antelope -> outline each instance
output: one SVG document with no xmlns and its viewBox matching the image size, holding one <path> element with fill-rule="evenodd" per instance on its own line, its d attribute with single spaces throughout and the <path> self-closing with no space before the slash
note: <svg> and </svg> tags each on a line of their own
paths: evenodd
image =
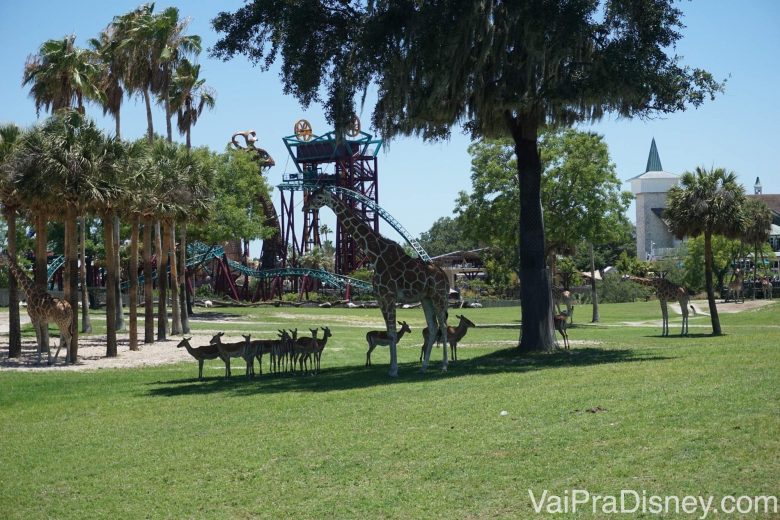
<svg viewBox="0 0 780 520">
<path fill-rule="evenodd" d="M 252 346 L 255 350 L 255 356 L 258 361 L 260 370 L 260 374 L 262 375 L 262 358 L 264 354 L 269 354 L 272 360 L 271 363 L 273 368 L 273 362 L 274 350 L 275 346 L 278 342 L 278 340 L 270 339 L 262 339 L 258 340 L 252 340 Z"/>
<path fill-rule="evenodd" d="M 319 373 L 321 354 L 327 342 L 328 338 L 332 336 L 330 329 L 327 326 L 322 328 L 324 333 L 323 338 L 319 340 L 313 337 L 312 338 L 306 337 L 297 339 L 295 343 L 295 350 L 300 353 L 299 363 L 302 371 L 304 371 L 305 362 L 313 355 L 312 366 L 312 371 Z"/>
<path fill-rule="evenodd" d="M 452 362 L 457 361 L 457 345 L 465 335 L 469 327 L 475 327 L 475 324 L 460 314 L 456 316 L 460 321 L 456 327 L 448 326 L 447 329 L 447 339 L 446 343 L 450 344 Z M 420 362 L 422 360 L 427 342 L 429 332 L 428 327 L 423 329 L 423 334 L 424 342 L 421 351 Z M 438 333 L 435 341 L 441 341 L 442 339 Z"/>
<path fill-rule="evenodd" d="M 219 352 L 219 356 L 225 364 L 225 379 L 229 378 L 231 375 L 230 358 L 232 357 L 245 359 L 245 354 L 250 345 L 249 336 L 244 336 L 244 341 L 233 343 L 222 343 L 221 339 L 225 332 L 217 332 L 209 342 L 217 346 Z M 248 378 L 250 374 L 250 367 L 248 362 L 246 372 Z M 252 373 L 253 371 L 253 362 L 252 364 Z"/>
<path fill-rule="evenodd" d="M 371 367 L 371 359 L 370 357 L 373 350 L 378 346 L 389 346 L 390 340 L 385 329 L 380 331 L 369 331 L 366 335 L 366 340 L 369 346 L 366 356 L 366 367 Z M 398 323 L 401 327 L 397 334 L 397 338 L 396 342 L 400 341 L 404 334 L 407 333 L 411 334 L 411 330 L 406 321 L 398 321 Z"/>
<path fill-rule="evenodd" d="M 192 338 L 184 337 L 177 346 L 177 348 L 185 347 L 189 354 L 198 361 L 199 371 L 198 379 L 203 380 L 202 372 L 203 370 L 204 360 L 209 359 L 215 359 L 220 356 L 216 345 L 211 344 L 199 347 L 192 347 L 189 342 Z"/>
<path fill-rule="evenodd" d="M 568 325 L 568 314 L 565 310 L 559 314 L 554 315 L 553 317 L 555 329 L 560 333 L 563 339 L 564 343 L 564 348 L 569 351 L 570 347 L 567 330 Z"/>
</svg>

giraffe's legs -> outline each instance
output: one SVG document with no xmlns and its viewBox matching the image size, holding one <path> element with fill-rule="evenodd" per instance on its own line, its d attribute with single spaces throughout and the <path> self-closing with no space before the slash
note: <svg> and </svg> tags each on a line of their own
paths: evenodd
<svg viewBox="0 0 780 520">
<path fill-rule="evenodd" d="M 33 327 L 36 335 L 37 351 L 37 364 L 40 365 L 42 360 L 41 361 L 42 353 L 42 342 L 43 340 L 40 327 L 40 323 L 36 321 L 33 321 Z"/>
<path fill-rule="evenodd" d="M 396 316 L 395 301 L 381 301 L 381 310 L 385 321 L 387 333 L 389 341 L 390 359 L 390 366 L 389 375 L 392 377 L 397 377 L 398 373 L 397 356 L 397 345 L 396 320 Z"/>
<path fill-rule="evenodd" d="M 662 313 L 662 336 L 668 336 L 669 332 L 668 309 L 666 300 L 661 300 L 660 304 Z"/>
<path fill-rule="evenodd" d="M 446 341 L 448 337 L 446 320 L 447 318 L 447 304 L 446 300 L 442 302 L 434 303 L 434 307 L 436 308 L 439 331 L 444 342 L 442 350 L 443 352 L 442 371 L 447 371 L 448 365 L 448 355 Z"/>
<path fill-rule="evenodd" d="M 425 372 L 429 362 L 432 346 L 436 339 L 437 334 L 433 331 L 438 331 L 438 325 L 436 320 L 435 311 L 433 304 L 429 299 L 423 299 L 422 304 L 429 332 L 427 341 L 423 346 L 423 350 L 421 372 Z M 446 351 L 446 344 L 444 348 Z"/>
</svg>

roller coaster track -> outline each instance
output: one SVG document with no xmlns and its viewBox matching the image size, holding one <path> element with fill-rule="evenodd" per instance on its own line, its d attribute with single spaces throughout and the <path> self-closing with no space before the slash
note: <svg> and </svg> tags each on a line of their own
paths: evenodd
<svg viewBox="0 0 780 520">
<path fill-rule="evenodd" d="M 241 274 L 260 279 L 273 279 L 279 277 L 307 277 L 317 279 L 330 286 L 340 290 L 345 290 L 348 285 L 355 290 L 363 292 L 372 292 L 372 284 L 361 280 L 328 272 L 324 270 L 303 268 L 284 268 L 265 270 L 255 270 L 234 261 L 228 260 L 230 269 Z M 188 247 L 188 256 L 186 266 L 191 267 L 212 259 L 222 260 L 225 250 L 220 246 L 211 247 L 201 243 L 190 243 Z M 138 285 L 143 283 L 144 278 L 142 274 L 138 278 Z M 127 288 L 129 282 L 123 282 L 122 289 Z"/>
<path fill-rule="evenodd" d="M 52 262 L 48 265 L 47 272 L 47 281 L 50 281 L 53 276 L 59 268 L 63 266 L 65 262 L 65 257 L 62 255 L 58 255 L 60 256 L 55 257 Z"/>
<path fill-rule="evenodd" d="M 405 229 L 401 223 L 388 212 L 371 199 L 362 194 L 346 188 L 331 185 L 301 182 L 289 182 L 278 185 L 279 189 L 300 191 L 307 190 L 314 190 L 322 187 L 334 194 L 346 197 L 356 201 L 376 212 L 396 231 L 400 234 L 422 260 L 426 262 L 431 262 L 431 258 L 417 240 Z"/>
</svg>

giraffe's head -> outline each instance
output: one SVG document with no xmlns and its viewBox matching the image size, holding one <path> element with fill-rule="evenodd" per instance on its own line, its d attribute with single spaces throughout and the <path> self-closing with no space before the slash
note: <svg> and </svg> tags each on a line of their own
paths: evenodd
<svg viewBox="0 0 780 520">
<path fill-rule="evenodd" d="M 327 190 L 323 188 L 320 188 L 310 194 L 304 206 L 304 211 L 318 210 L 324 206 L 328 206 L 330 207 L 333 201 L 332 194 Z"/>
</svg>

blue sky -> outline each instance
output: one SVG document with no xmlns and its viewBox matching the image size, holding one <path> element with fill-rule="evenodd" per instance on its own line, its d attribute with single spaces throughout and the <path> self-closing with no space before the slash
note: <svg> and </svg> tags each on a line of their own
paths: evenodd
<svg viewBox="0 0 780 520">
<path fill-rule="evenodd" d="M 777 97 L 780 80 L 780 2 L 772 0 L 748 0 L 737 3 L 727 0 L 681 2 L 686 28 L 676 50 L 685 64 L 710 70 L 718 79 L 727 79 L 726 92 L 699 108 L 648 121 L 606 119 L 596 124 L 580 126 L 604 135 L 620 178 L 626 180 L 644 171 L 651 140 L 655 137 L 664 170 L 679 174 L 700 165 L 724 167 L 736 172 L 750 194 L 756 177 L 760 177 L 765 193 L 780 193 L 780 108 Z M 317 134 L 329 130 L 319 105 L 304 111 L 293 97 L 283 95 L 277 71 L 262 72 L 240 56 L 226 63 L 209 58 L 206 51 L 200 56 L 201 74 L 217 92 L 217 108 L 203 115 L 193 132 L 193 143 L 221 151 L 235 130 L 256 129 L 260 144 L 274 156 L 277 165 L 268 173 L 272 185 L 281 182 L 283 172 L 293 171 L 281 138 L 291 133 L 295 120 L 308 118 Z M 75 33 L 78 45 L 83 46 L 116 16 L 134 8 L 142 2 L 119 0 L 41 0 L 31 3 L 14 0 L 0 0 L 0 100 L 0 123 L 13 122 L 27 127 L 38 119 L 27 90 L 20 87 L 24 62 L 45 40 Z M 379 174 L 380 204 L 399 220 L 415 237 L 427 230 L 438 217 L 451 215 L 456 194 L 470 188 L 469 138 L 456 130 L 448 142 L 427 144 L 413 138 L 395 140 L 380 153 Z M 191 18 L 189 34 L 200 34 L 207 49 L 218 39 L 209 23 L 219 10 L 232 10 L 244 4 L 239 0 L 217 2 L 158 1 L 156 11 L 175 4 L 183 15 Z M 122 117 L 123 138 L 136 138 L 145 134 L 145 119 L 142 101 L 134 99 L 126 102 Z M 113 132 L 113 121 L 102 118 L 98 107 L 88 107 L 88 112 L 107 130 Z M 155 130 L 164 134 L 164 119 L 160 110 L 155 111 Z M 369 121 L 371 106 L 367 106 L 360 118 Z M 394 233 L 385 227 L 383 231 L 392 237 Z"/>
</svg>

